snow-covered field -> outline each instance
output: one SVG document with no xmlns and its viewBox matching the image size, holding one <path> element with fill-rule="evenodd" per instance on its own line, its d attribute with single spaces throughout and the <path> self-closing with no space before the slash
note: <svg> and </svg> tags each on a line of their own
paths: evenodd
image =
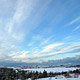
<svg viewBox="0 0 80 80">
<path fill-rule="evenodd" d="M 52 68 L 38 68 L 26 69 L 20 69 L 26 71 L 26 70 L 33 71 L 43 72 L 45 70 L 49 73 L 50 72 L 54 72 L 52 73 L 57 72 L 63 72 L 67 71 L 67 72 L 71 70 L 72 71 L 78 69 L 80 69 L 80 68 L 74 67 L 67 68 L 65 67 L 56 67 Z M 72 78 L 74 77 L 68 78 L 67 78 L 62 75 L 62 76 L 51 77 L 45 78 L 35 79 L 38 80 L 80 80 L 80 76 L 77 78 Z M 30 77 L 29 79 L 25 79 L 27 80 L 31 80 Z"/>
<path fill-rule="evenodd" d="M 51 77 L 53 78 L 48 78 L 36 79 L 39 80 L 80 80 L 80 78 L 67 78 L 55 79 L 55 77 Z"/>
<path fill-rule="evenodd" d="M 78 69 L 80 69 L 80 68 L 74 67 L 69 68 L 63 67 L 58 67 L 54 68 L 41 68 L 29 69 L 21 69 L 23 70 L 27 71 L 25 70 L 34 71 L 43 72 L 45 69 L 48 73 L 51 72 L 61 72 L 68 71 L 73 70 L 71 71 Z M 80 80 L 80 76 L 77 78 L 66 78 L 63 76 L 59 76 L 55 77 L 51 77 L 45 78 L 35 79 L 38 80 Z M 26 80 L 32 80 L 30 78 Z"/>
<path fill-rule="evenodd" d="M 54 77 L 50 78 L 46 78 L 36 79 L 37 80 L 80 80 L 80 78 L 65 78 L 57 79 Z M 32 79 L 28 79 L 26 80 L 30 80 Z"/>
<path fill-rule="evenodd" d="M 23 70 L 27 71 L 25 70 L 34 71 L 43 72 L 45 69 L 48 73 L 51 72 L 57 72 L 68 71 L 72 70 L 72 71 L 80 68 L 74 67 L 69 68 L 63 67 L 58 67 L 56 68 L 40 68 L 28 69 L 21 69 Z"/>
<path fill-rule="evenodd" d="M 59 77 L 55 78 L 57 77 L 47 77 L 49 78 L 45 78 L 35 79 L 38 80 L 80 80 L 80 76 L 79 78 L 71 78 Z M 30 78 L 26 80 L 32 80 Z"/>
</svg>

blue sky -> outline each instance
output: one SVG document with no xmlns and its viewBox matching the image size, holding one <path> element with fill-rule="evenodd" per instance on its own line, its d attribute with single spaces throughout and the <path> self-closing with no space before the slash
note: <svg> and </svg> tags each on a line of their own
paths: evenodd
<svg viewBox="0 0 80 80">
<path fill-rule="evenodd" d="M 35 62 L 40 62 L 52 60 L 58 60 L 68 58 L 73 58 L 79 55 L 80 55 L 80 0 L 0 0 L 0 60 L 3 61 L 14 61 L 30 63 Z"/>
</svg>

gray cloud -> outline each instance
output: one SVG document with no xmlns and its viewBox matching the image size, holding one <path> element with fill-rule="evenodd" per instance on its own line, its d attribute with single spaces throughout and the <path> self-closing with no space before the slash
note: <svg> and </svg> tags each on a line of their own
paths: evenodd
<svg viewBox="0 0 80 80">
<path fill-rule="evenodd" d="M 80 52 L 80 48 L 76 48 L 78 49 L 74 49 L 66 53 L 79 53 Z"/>
<path fill-rule="evenodd" d="M 46 62 L 43 60 L 41 60 L 41 63 L 35 62 L 29 62 L 31 63 L 27 62 L 29 63 L 25 62 L 16 61 L 6 60 L 0 60 L 0 66 L 18 66 L 31 65 L 80 65 L 80 55 L 75 56 L 77 57 L 67 58 L 66 58 L 58 60 L 49 60 Z"/>
</svg>

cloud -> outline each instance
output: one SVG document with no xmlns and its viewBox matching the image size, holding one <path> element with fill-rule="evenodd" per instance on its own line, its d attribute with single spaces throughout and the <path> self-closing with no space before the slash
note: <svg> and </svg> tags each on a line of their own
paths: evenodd
<svg viewBox="0 0 80 80">
<path fill-rule="evenodd" d="M 9 55 L 14 52 L 17 52 L 20 48 L 21 46 L 18 45 L 19 42 L 23 40 L 24 40 L 24 35 L 25 37 L 24 31 L 24 27 L 21 26 L 22 23 L 29 15 L 31 12 L 32 8 L 31 4 L 32 6 L 33 1 L 31 0 L 31 2 L 28 0 L 27 1 L 27 6 L 25 0 L 19 0 L 13 1 L 7 0 L 9 1 L 5 0 L 4 1 L 0 1 L 0 4 L 3 6 L 0 6 L 0 10 L 1 14 L 0 18 L 1 16 L 0 21 L 0 37 L 1 35 L 0 40 L 0 57 L 1 55 L 0 59 L 7 59 L 9 57 L 11 59 Z M 13 5 L 14 3 L 15 5 L 15 6 Z M 8 17 L 6 16 L 7 14 L 8 16 Z M 3 14 L 5 13 L 6 15 Z"/>
<path fill-rule="evenodd" d="M 71 39 L 72 36 L 68 36 L 64 38 L 66 40 Z"/>
<path fill-rule="evenodd" d="M 20 58 L 24 58 L 28 55 L 26 54 L 30 52 L 31 51 L 22 51 L 19 56 Z"/>
<path fill-rule="evenodd" d="M 28 61 L 29 61 L 29 63 L 31 59 L 32 61 L 30 62 L 35 62 L 37 61 L 37 62 L 41 61 L 39 60 L 42 59 L 53 56 L 60 54 L 64 54 L 71 53 L 69 54 L 73 53 L 77 53 L 80 52 L 80 48 L 79 50 L 80 46 L 80 44 L 79 43 L 69 46 L 70 45 L 63 47 L 64 45 L 63 44 L 65 43 L 54 43 L 56 44 L 51 44 L 44 47 L 43 48 L 42 50 L 41 50 L 37 48 L 37 50 L 33 50 L 30 54 L 30 51 L 25 51 L 17 52 L 17 54 L 11 56 L 12 58 L 12 60 L 21 61 L 23 62 Z M 41 54 L 43 53 L 49 53 L 47 54 Z M 28 53 L 28 54 L 27 55 L 27 53 Z"/>
<path fill-rule="evenodd" d="M 76 60 L 80 60 L 80 55 L 77 55 L 76 58 Z"/>
<path fill-rule="evenodd" d="M 55 50 L 55 48 L 60 46 L 64 44 L 62 43 L 57 43 L 53 44 L 50 44 L 44 47 L 43 50 L 39 53 L 44 53 L 49 52 Z"/>
<path fill-rule="evenodd" d="M 27 61 L 31 62 L 29 60 L 33 59 L 33 61 L 34 61 L 39 58 L 42 58 L 42 55 L 40 54 L 45 53 L 49 52 L 49 53 L 54 50 L 55 50 L 55 48 L 60 46 L 64 44 L 62 43 L 57 43 L 53 44 L 50 44 L 42 48 L 44 49 L 40 50 L 38 47 L 34 47 L 36 48 L 30 52 L 31 51 L 20 51 L 22 52 L 18 51 L 20 52 L 14 52 L 10 54 L 12 55 L 8 55 L 12 57 L 12 59 L 19 61 L 19 60 L 22 61 Z M 28 54 L 27 55 L 27 53 L 28 53 Z"/>
<path fill-rule="evenodd" d="M 15 23 L 17 25 L 21 23 L 21 19 L 22 21 L 24 14 L 23 16 L 24 12 L 24 9 L 25 5 L 22 0 L 17 0 L 17 5 L 15 9 L 16 9 L 14 13 L 14 14 L 10 20 L 7 24 L 6 28 L 9 33 L 13 32 L 13 30 L 15 26 L 14 27 Z M 16 25 L 16 27 L 17 27 L 17 26 Z"/>
<path fill-rule="evenodd" d="M 20 40 L 21 38 L 23 38 L 23 34 L 21 34 L 21 32 L 18 31 L 17 33 L 16 31 L 17 29 L 20 28 L 19 26 L 20 26 L 21 23 L 23 21 L 25 15 L 24 16 L 25 4 L 24 4 L 24 1 L 21 0 L 17 0 L 17 5 L 15 9 L 14 15 L 12 17 L 7 24 L 5 28 L 7 32 L 13 36 L 13 38 L 15 38 L 17 40 L 17 39 Z M 17 38 L 16 38 L 17 37 Z M 19 37 L 19 38 L 18 38 Z"/>
<path fill-rule="evenodd" d="M 43 35 L 37 34 L 38 35 L 33 35 L 31 39 L 32 41 L 27 45 L 29 46 L 33 46 L 34 44 L 38 44 L 39 46 L 40 48 L 40 46 L 50 44 L 51 41 L 54 36 L 51 36 L 47 38 L 46 39 Z"/>
<path fill-rule="evenodd" d="M 4 2 L 8 0 L 5 0 L 0 2 L 4 5 L 4 7 L 3 6 L 2 7 L 0 6 L 0 11 L 2 16 L 0 16 L 1 17 L 1 21 L 0 21 L 0 59 L 2 59 L 2 60 L 4 59 L 4 60 L 11 59 L 8 55 L 14 51 L 18 50 L 19 49 L 19 47 L 16 43 L 15 41 L 11 34 L 8 33 L 7 31 L 5 31 L 5 27 L 6 25 L 5 25 L 7 22 L 8 19 L 7 19 L 7 16 L 4 15 L 5 12 L 6 15 L 9 15 L 9 13 L 6 12 L 9 12 L 10 8 L 9 6 L 12 4 L 11 2 Z M 11 16 L 12 13 L 10 14 L 9 19 Z M 11 6 L 12 10 L 11 11 L 13 10 L 12 6 Z M 4 12 L 4 10 L 7 10 L 7 11 Z M 2 10 L 1 8 L 3 8 Z M 3 16 L 2 13 L 3 13 Z M 4 8 L 4 7 L 6 7 Z M 13 2 L 13 1 L 12 2 Z M 8 6 L 7 6 L 8 5 Z M 6 6 L 7 6 L 7 7 Z M 9 10 L 8 10 L 9 9 Z M 2 12 L 1 12 L 2 11 Z M 5 19 L 4 19 L 5 18 Z"/>
<path fill-rule="evenodd" d="M 80 29 L 80 25 L 78 26 L 77 27 L 72 30 L 75 31 L 79 29 Z"/>
<path fill-rule="evenodd" d="M 80 48 L 75 49 L 77 48 L 74 49 L 66 53 L 79 53 L 80 52 Z"/>
<path fill-rule="evenodd" d="M 36 56 L 37 57 L 33 57 L 34 59 L 37 58 L 36 59 L 48 57 L 60 54 L 64 54 L 62 53 L 67 54 L 69 52 L 67 51 L 73 50 L 80 47 L 80 44 L 76 44 L 62 48 L 59 49 L 59 50 L 48 54 Z M 75 53 L 76 53 L 76 52 L 75 51 Z"/>
<path fill-rule="evenodd" d="M 79 65 L 80 63 L 80 55 L 78 55 L 74 57 L 68 57 L 63 59 L 55 60 L 48 60 L 47 62 L 43 62 L 43 64 L 52 65 L 71 65 L 69 64 L 74 65 Z"/>
<path fill-rule="evenodd" d="M 8 0 L 8 2 L 6 2 L 6 0 L 3 1 L 3 0 L 0 2 L 1 5 L 0 8 L 1 15 L 3 12 L 3 14 L 5 13 L 6 15 L 2 15 L 0 19 L 0 37 L 1 35 L 0 40 L 0 55 L 2 55 L 4 57 L 9 57 L 10 54 L 16 52 L 18 52 L 21 46 L 17 45 L 22 41 L 23 41 L 28 32 L 29 32 L 36 26 L 27 27 L 29 26 L 20 26 L 25 23 L 23 21 L 27 20 L 26 21 L 28 25 L 28 22 L 27 21 L 29 20 L 30 16 L 34 10 L 35 13 L 36 9 L 36 5 L 37 6 L 36 2 L 38 2 L 37 0 L 33 1 L 34 0 L 30 0 L 24 1 L 26 0 L 20 0 L 12 1 Z M 5 16 L 8 15 L 8 17 Z M 14 46 L 14 47 L 11 46 L 15 45 Z"/>
<path fill-rule="evenodd" d="M 28 1 L 22 0 L 17 0 L 16 2 L 16 6 L 14 12 L 14 14 L 9 18 L 5 27 L 5 30 L 10 34 L 11 34 L 12 37 L 16 40 L 20 41 L 24 40 L 25 36 L 34 28 L 35 28 L 35 26 L 31 27 L 33 26 L 29 26 L 29 25 L 30 23 L 28 21 L 32 12 L 34 11 L 32 10 L 36 11 L 35 7 L 38 5 L 35 3 L 39 1 L 34 0 L 36 1 L 30 0 L 31 1 L 27 0 Z M 26 25 L 28 25 L 28 26 L 21 26 L 25 24 L 25 21 L 27 22 Z"/>
<path fill-rule="evenodd" d="M 0 3 L 0 36 L 0 59 L 10 60 L 17 61 L 23 61 L 30 62 L 40 61 L 41 58 L 46 58 L 50 56 L 53 56 L 59 54 L 66 54 L 70 52 L 73 53 L 79 52 L 79 50 L 77 49 L 79 45 L 74 44 L 72 45 L 68 43 L 63 42 L 59 42 L 57 43 L 56 41 L 52 43 L 53 39 L 52 41 L 53 36 L 51 36 L 45 31 L 48 31 L 50 28 L 50 35 L 51 33 L 51 28 L 53 33 L 56 31 L 53 31 L 53 27 L 57 26 L 65 19 L 65 15 L 67 15 L 67 11 L 68 13 L 70 9 L 71 10 L 70 13 L 73 11 L 70 7 L 65 6 L 69 3 L 68 2 L 61 5 L 61 2 L 58 2 L 57 7 L 55 3 L 56 1 L 52 4 L 55 4 L 53 5 L 54 9 L 51 8 L 50 3 L 53 1 L 51 0 L 46 1 L 32 0 L 12 0 L 14 1 L 8 0 L 1 0 Z M 75 23 L 80 20 L 80 17 L 77 18 L 70 22 L 70 26 L 71 25 Z M 64 40 L 72 38 L 71 36 L 66 36 Z M 50 19 L 49 23 L 46 23 L 44 22 L 48 20 L 46 19 Z M 79 26 L 74 29 L 74 31 L 75 31 L 79 29 Z M 25 47 L 28 50 L 21 50 Z M 28 44 L 26 43 L 29 43 L 29 45 L 30 46 L 26 47 Z M 45 24 L 48 26 L 45 27 Z M 58 28 L 54 28 L 54 30 L 56 29 Z M 43 34 L 44 32 L 44 35 L 41 35 L 41 34 Z M 45 35 L 47 33 L 49 35 Z M 60 5 L 61 7 L 61 8 L 59 7 Z M 49 27 L 52 26 L 52 28 Z M 27 40 L 28 38 L 29 40 L 29 41 Z M 64 9 L 66 8 L 67 10 Z M 44 24 L 44 29 L 43 27 Z M 46 37 L 49 36 L 51 37 Z M 63 12 L 64 10 L 64 14 Z M 46 24 L 50 24 L 48 25 Z M 37 31 L 38 29 L 39 31 Z M 24 40 L 25 38 L 25 42 Z M 31 44 L 30 42 L 31 40 Z M 50 11 L 49 9 L 50 8 Z M 60 14 L 57 14 L 58 13 Z M 38 32 L 35 32 L 36 31 Z M 75 42 L 76 44 L 76 41 Z"/>
<path fill-rule="evenodd" d="M 68 46 L 63 48 L 56 53 L 58 54 L 66 53 L 70 50 L 73 50 L 80 47 L 80 44 L 73 44 L 75 45 Z"/>
<path fill-rule="evenodd" d="M 78 55 L 74 57 L 68 57 L 63 59 L 55 60 L 50 60 L 46 61 L 42 60 L 41 61 L 35 60 L 34 62 L 34 59 L 28 60 L 23 60 L 23 62 L 19 61 L 8 60 L 4 61 L 6 60 L 0 60 L 0 65 L 3 66 L 18 66 L 23 65 L 21 66 L 28 65 L 79 65 L 80 63 L 80 55 Z"/>
<path fill-rule="evenodd" d="M 46 43 L 50 42 L 50 40 L 55 36 L 50 36 L 49 38 L 45 39 L 41 42 L 41 45 L 48 44 Z"/>
<path fill-rule="evenodd" d="M 80 16 L 70 22 L 71 25 L 77 22 L 78 21 L 80 21 Z"/>
<path fill-rule="evenodd" d="M 8 59 L 15 60 L 13 57 L 15 56 L 13 55 L 16 55 L 16 59 L 18 60 L 17 58 L 19 58 L 20 61 L 20 58 L 26 57 L 28 56 L 26 51 L 22 52 L 24 53 L 21 52 L 19 53 L 19 49 L 22 47 L 18 45 L 20 42 L 24 40 L 25 36 L 27 36 L 27 34 L 37 27 L 38 27 L 38 23 L 39 25 L 42 20 L 42 18 L 41 18 L 44 14 L 46 9 L 48 9 L 45 7 L 49 7 L 48 6 L 51 1 L 51 0 L 48 1 L 38 9 L 37 8 L 36 6 L 40 7 L 39 6 L 39 4 L 37 4 L 41 1 L 34 0 L 36 1 L 30 0 L 20 0 L 12 1 L 8 0 L 8 2 L 2 0 L 1 3 L 0 10 L 1 14 L 0 27 L 0 37 L 1 35 L 0 40 L 0 57 L 1 55 L 0 59 L 3 59 L 3 56 L 6 60 L 8 56 L 10 58 Z M 35 36 L 35 38 L 38 40 L 39 37 L 36 38 Z M 26 21 L 26 25 L 24 25 L 25 23 Z M 33 17 L 34 12 L 35 14 Z M 35 53 L 34 51 L 33 53 Z M 19 54 L 19 56 L 17 55 Z M 6 16 L 7 15 L 9 16 Z"/>
<path fill-rule="evenodd" d="M 49 41 L 49 39 L 44 40 L 41 44 L 43 44 L 41 45 L 48 43 Z"/>
<path fill-rule="evenodd" d="M 29 46 L 33 46 L 35 44 L 40 44 L 43 39 L 44 39 L 42 35 L 38 34 L 37 35 L 33 35 L 31 38 L 31 42 L 27 45 Z"/>
</svg>

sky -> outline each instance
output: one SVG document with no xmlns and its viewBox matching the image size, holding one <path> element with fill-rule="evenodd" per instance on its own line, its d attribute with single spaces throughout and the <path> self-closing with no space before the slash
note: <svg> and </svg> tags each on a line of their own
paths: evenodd
<svg viewBox="0 0 80 80">
<path fill-rule="evenodd" d="M 38 63 L 47 62 L 51 60 L 55 61 L 56 60 L 63 60 L 69 58 L 69 59 L 71 58 L 80 59 L 80 0 L 0 0 L 0 63 L 5 62 L 9 62 L 34 63 Z"/>
</svg>

